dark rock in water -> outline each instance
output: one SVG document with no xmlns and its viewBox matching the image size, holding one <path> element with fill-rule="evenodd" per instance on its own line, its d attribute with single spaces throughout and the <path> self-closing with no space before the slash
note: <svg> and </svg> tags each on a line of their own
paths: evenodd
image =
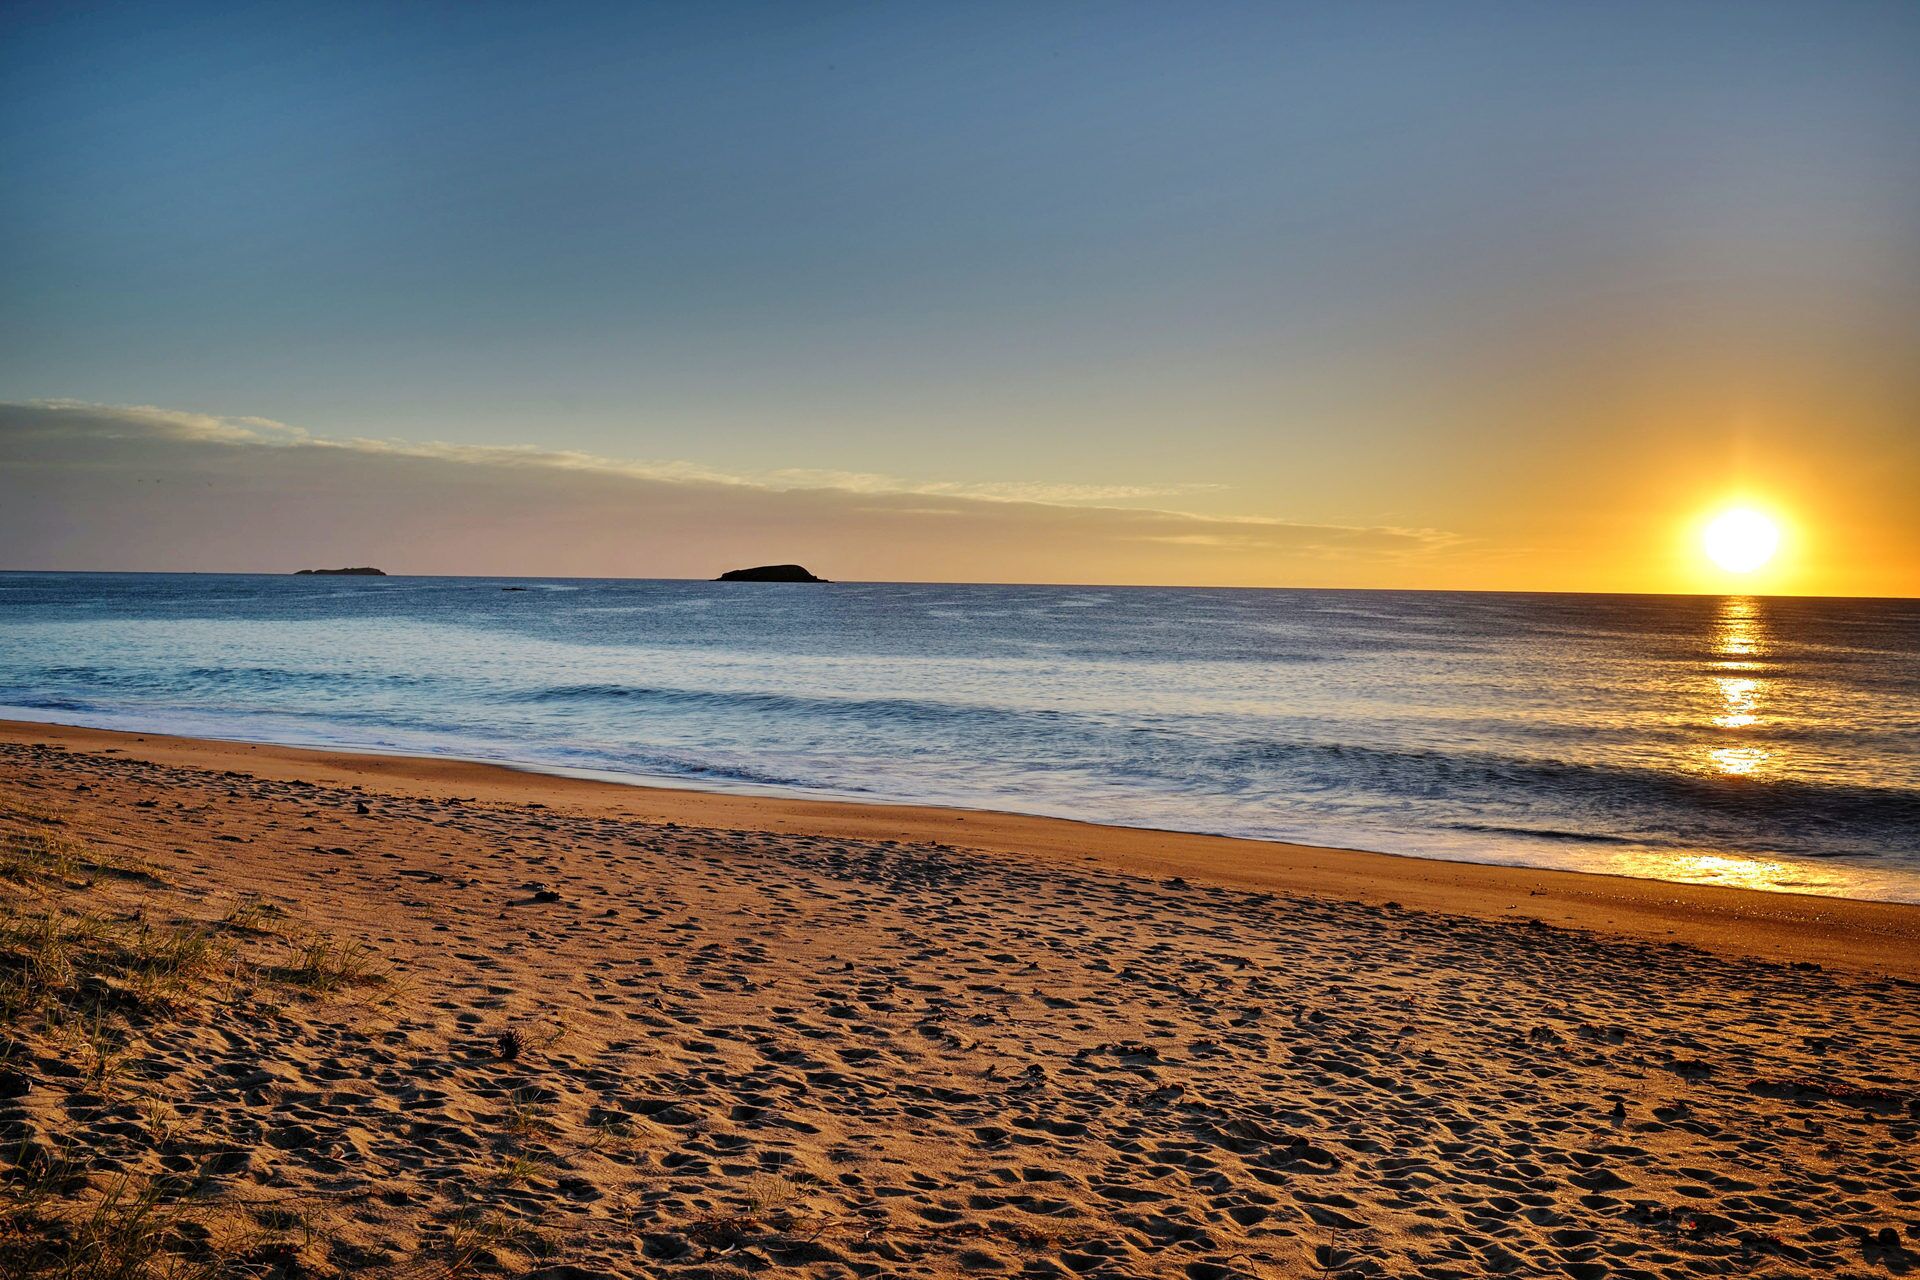
<svg viewBox="0 0 1920 1280">
<path fill-rule="evenodd" d="M 330 576 L 386 576 L 384 571 L 376 567 L 363 566 L 334 569 L 303 569 L 296 572 L 296 576 L 307 575 Z"/>
<path fill-rule="evenodd" d="M 782 564 L 735 570 L 723 573 L 716 581 L 787 582 L 825 582 L 830 580 L 816 577 L 803 567 L 795 564 Z"/>
<path fill-rule="evenodd" d="M 504 592 L 523 592 L 529 589 L 522 586 L 504 586 L 499 589 Z"/>
</svg>

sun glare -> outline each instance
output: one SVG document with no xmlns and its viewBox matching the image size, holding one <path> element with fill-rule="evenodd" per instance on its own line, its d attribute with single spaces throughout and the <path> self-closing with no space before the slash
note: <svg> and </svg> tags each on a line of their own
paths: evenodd
<svg viewBox="0 0 1920 1280">
<path fill-rule="evenodd" d="M 1780 527 L 1771 517 L 1750 508 L 1735 508 L 1719 514 L 1708 523 L 1703 532 L 1703 547 L 1709 559 L 1723 570 L 1736 573 L 1752 572 L 1766 565 L 1774 557 L 1780 542 Z"/>
</svg>

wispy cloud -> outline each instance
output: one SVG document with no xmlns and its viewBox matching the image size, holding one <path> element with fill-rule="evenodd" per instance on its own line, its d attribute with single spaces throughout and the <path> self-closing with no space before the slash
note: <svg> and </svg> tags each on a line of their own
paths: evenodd
<svg viewBox="0 0 1920 1280">
<path fill-rule="evenodd" d="M 908 493 L 929 496 L 953 496 L 989 501 L 1032 502 L 1063 504 L 1080 504 L 1128 501 L 1220 490 L 1223 485 L 1194 482 L 1153 486 L 1084 484 L 1027 480 L 986 482 L 971 482 L 915 480 L 878 473 L 796 468 L 771 471 L 752 480 L 770 487 L 835 489 L 852 493 Z"/>
<path fill-rule="evenodd" d="M 1028 480 L 973 482 L 919 480 L 872 472 L 807 468 L 782 468 L 754 473 L 729 472 L 686 460 L 631 459 L 530 445 L 494 446 L 362 437 L 319 437 L 303 428 L 261 417 L 226 417 L 146 406 L 111 406 L 70 399 L 49 399 L 4 406 L 16 410 L 39 410 L 63 419 L 65 428 L 108 434 L 152 433 L 174 439 L 218 443 L 343 449 L 388 456 L 451 461 L 476 465 L 547 467 L 653 480 L 751 486 L 774 490 L 833 490 L 856 494 L 893 494 L 948 495 L 982 500 L 1074 504 L 1126 501 L 1222 489 L 1217 484 L 1185 483 L 1154 486 L 1078 484 Z"/>
<path fill-rule="evenodd" d="M 44 399 L 15 404 L 0 404 L 0 411 L 7 412 L 7 425 L 16 429 L 51 428 L 104 436 L 154 435 L 177 440 L 243 444 L 286 444 L 307 442 L 312 438 L 301 428 L 261 417 L 226 417 L 147 406 L 108 406 L 72 399 Z"/>
<path fill-rule="evenodd" d="M 271 419 L 51 400 L 0 405 L 0 527 L 14 567 L 277 567 L 289 560 L 399 558 L 402 571 L 702 575 L 741 559 L 828 556 L 830 576 L 1072 581 L 1314 581 L 1432 560 L 1463 541 L 1445 530 L 1302 522 L 1262 515 L 1215 516 L 1149 504 L 1195 489 L 1015 481 L 986 484 L 915 480 L 864 472 L 793 468 L 743 475 L 684 460 L 624 459 L 537 447 L 326 437 Z"/>
</svg>

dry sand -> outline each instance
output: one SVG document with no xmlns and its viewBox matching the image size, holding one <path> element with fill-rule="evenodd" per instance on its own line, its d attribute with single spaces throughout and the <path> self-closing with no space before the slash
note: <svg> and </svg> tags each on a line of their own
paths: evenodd
<svg viewBox="0 0 1920 1280">
<path fill-rule="evenodd" d="M 0 825 L 93 850 L 65 870 L 0 881 L 5 911 L 82 915 L 138 934 L 198 921 L 227 948 L 217 973 L 157 1006 L 106 984 L 107 1032 L 16 1016 L 0 1078 L 11 1185 L 51 1164 L 64 1174 L 11 1218 L 16 1235 L 90 1206 L 129 1177 L 183 1218 L 172 1247 L 252 1275 L 827 1276 L 1650 1276 L 1898 1274 L 1920 1256 L 1920 909 L 1473 866 L 974 813 L 768 800 L 614 786 L 465 765 L 8 724 L 1 735 Z M 356 950 L 313 953 L 316 932 Z"/>
</svg>

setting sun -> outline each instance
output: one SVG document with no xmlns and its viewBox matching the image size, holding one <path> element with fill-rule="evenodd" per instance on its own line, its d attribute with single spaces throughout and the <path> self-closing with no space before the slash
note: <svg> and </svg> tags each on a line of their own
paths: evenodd
<svg viewBox="0 0 1920 1280">
<path fill-rule="evenodd" d="M 1780 542 L 1780 528 L 1776 521 L 1761 512 L 1748 508 L 1736 508 L 1719 514 L 1707 524 L 1703 533 L 1703 547 L 1708 557 L 1723 570 L 1738 573 L 1751 572 L 1765 565 L 1774 557 Z"/>
</svg>

